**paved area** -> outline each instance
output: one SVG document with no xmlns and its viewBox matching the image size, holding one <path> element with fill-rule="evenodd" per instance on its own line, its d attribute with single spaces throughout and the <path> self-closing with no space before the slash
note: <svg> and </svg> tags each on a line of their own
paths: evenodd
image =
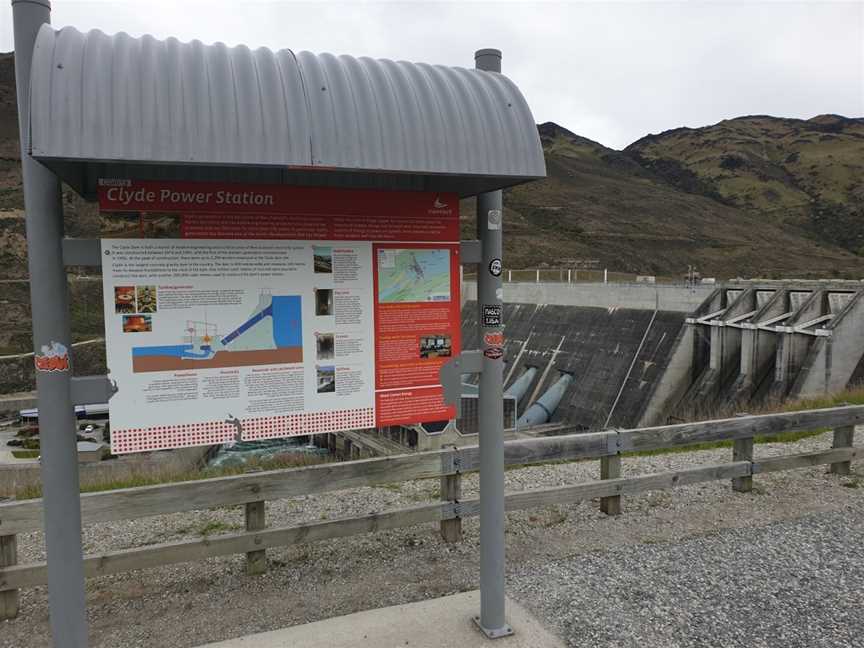
<svg viewBox="0 0 864 648">
<path fill-rule="evenodd" d="M 351 614 L 318 622 L 211 644 L 204 648 L 351 648 L 357 647 L 382 648 L 477 648 L 489 646 L 489 641 L 478 631 L 470 617 L 479 610 L 479 592 L 474 591 L 445 597 Z M 544 628 L 539 621 L 517 603 L 508 600 L 508 620 L 516 630 L 514 635 L 495 640 L 494 648 L 564 648 L 564 644 Z"/>
<path fill-rule="evenodd" d="M 757 529 L 738 529 L 675 543 L 651 544 L 579 556 L 521 570 L 510 581 L 510 593 L 526 603 L 573 647 L 604 646 L 619 648 L 734 648 L 848 648 L 864 646 L 864 610 L 861 606 L 864 572 L 864 504 L 858 503 L 841 511 L 810 516 Z"/>
<path fill-rule="evenodd" d="M 8 441 L 16 437 L 17 432 L 20 428 L 17 426 L 5 426 L 0 429 L 0 465 L 6 465 L 35 464 L 39 463 L 34 459 L 18 459 L 12 454 L 12 450 L 22 448 L 14 448 L 7 445 Z"/>
</svg>

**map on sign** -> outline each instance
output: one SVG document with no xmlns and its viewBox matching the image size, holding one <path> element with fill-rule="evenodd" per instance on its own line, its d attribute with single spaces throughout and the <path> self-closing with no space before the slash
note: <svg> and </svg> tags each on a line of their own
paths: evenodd
<svg viewBox="0 0 864 648">
<path fill-rule="evenodd" d="M 378 254 L 378 303 L 422 302 L 437 301 L 450 302 L 450 251 L 446 249 L 379 249 Z"/>
</svg>

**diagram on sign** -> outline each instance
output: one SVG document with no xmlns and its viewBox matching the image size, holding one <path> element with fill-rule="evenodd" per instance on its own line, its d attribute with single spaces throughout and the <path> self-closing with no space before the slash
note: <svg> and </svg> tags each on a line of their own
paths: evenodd
<svg viewBox="0 0 864 648">
<path fill-rule="evenodd" d="M 378 250 L 378 303 L 428 302 L 433 301 L 450 302 L 450 251 L 446 249 L 388 249 Z"/>
<path fill-rule="evenodd" d="M 132 348 L 133 373 L 294 363 L 303 362 L 301 299 L 299 295 L 274 295 L 262 290 L 257 306 L 248 318 L 239 322 L 210 321 L 206 316 L 199 320 L 188 319 L 184 330 L 177 330 L 178 345 L 136 346 Z"/>
</svg>

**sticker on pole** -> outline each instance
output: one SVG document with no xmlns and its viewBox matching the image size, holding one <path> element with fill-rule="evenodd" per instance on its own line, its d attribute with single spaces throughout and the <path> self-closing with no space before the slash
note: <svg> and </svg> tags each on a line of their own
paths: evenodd
<svg viewBox="0 0 864 648">
<path fill-rule="evenodd" d="M 502 214 L 501 210 L 489 210 L 487 214 L 487 228 L 490 230 L 500 230 L 502 221 Z"/>
<path fill-rule="evenodd" d="M 43 345 L 40 353 L 35 354 L 34 361 L 36 370 L 44 372 L 58 372 L 69 371 L 70 365 L 67 347 L 60 343 L 52 341 L 47 345 Z"/>
<path fill-rule="evenodd" d="M 502 272 L 502 262 L 499 258 L 495 258 L 490 262 L 489 267 L 489 271 L 492 276 L 499 277 Z"/>
<path fill-rule="evenodd" d="M 499 347 L 489 347 L 484 350 L 483 353 L 485 357 L 493 360 L 497 360 L 502 358 L 504 354 L 503 348 Z"/>
<path fill-rule="evenodd" d="M 504 335 L 502 331 L 497 331 L 484 334 L 483 339 L 485 344 L 492 346 L 503 346 L 504 342 Z"/>
<path fill-rule="evenodd" d="M 500 327 L 502 324 L 502 309 L 501 305 L 483 305 L 483 327 Z"/>
</svg>

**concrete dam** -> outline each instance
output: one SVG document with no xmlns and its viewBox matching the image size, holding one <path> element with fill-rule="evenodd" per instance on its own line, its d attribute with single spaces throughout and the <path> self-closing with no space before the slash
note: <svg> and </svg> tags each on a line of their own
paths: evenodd
<svg viewBox="0 0 864 648">
<path fill-rule="evenodd" d="M 550 430 L 566 426 L 584 430 L 664 424 L 697 417 L 726 416 L 786 400 L 813 397 L 838 391 L 864 380 L 864 285 L 860 282 L 744 281 L 721 285 L 684 286 L 588 284 L 505 284 L 505 398 L 515 399 L 519 430 L 551 423 Z M 463 310 L 463 348 L 478 348 L 477 306 L 469 283 Z"/>
<path fill-rule="evenodd" d="M 548 423 L 572 425 L 585 430 L 609 427 L 628 427 L 637 424 L 647 404 L 647 400 L 664 369 L 664 359 L 670 355 L 688 314 L 681 312 L 612 307 L 607 308 L 544 304 L 505 304 L 503 318 L 505 326 L 505 387 L 518 401 L 519 427 Z M 476 302 L 470 301 L 462 309 L 464 348 L 479 348 Z M 548 414 L 547 421 L 524 417 L 537 403 Z M 547 394 L 555 399 L 544 405 L 543 400 Z"/>
<path fill-rule="evenodd" d="M 666 370 L 643 417 L 643 422 L 656 423 L 696 416 L 725 415 L 791 399 L 804 399 L 837 392 L 864 381 L 864 286 L 859 282 L 816 283 L 778 282 L 718 287 L 687 319 Z"/>
</svg>

